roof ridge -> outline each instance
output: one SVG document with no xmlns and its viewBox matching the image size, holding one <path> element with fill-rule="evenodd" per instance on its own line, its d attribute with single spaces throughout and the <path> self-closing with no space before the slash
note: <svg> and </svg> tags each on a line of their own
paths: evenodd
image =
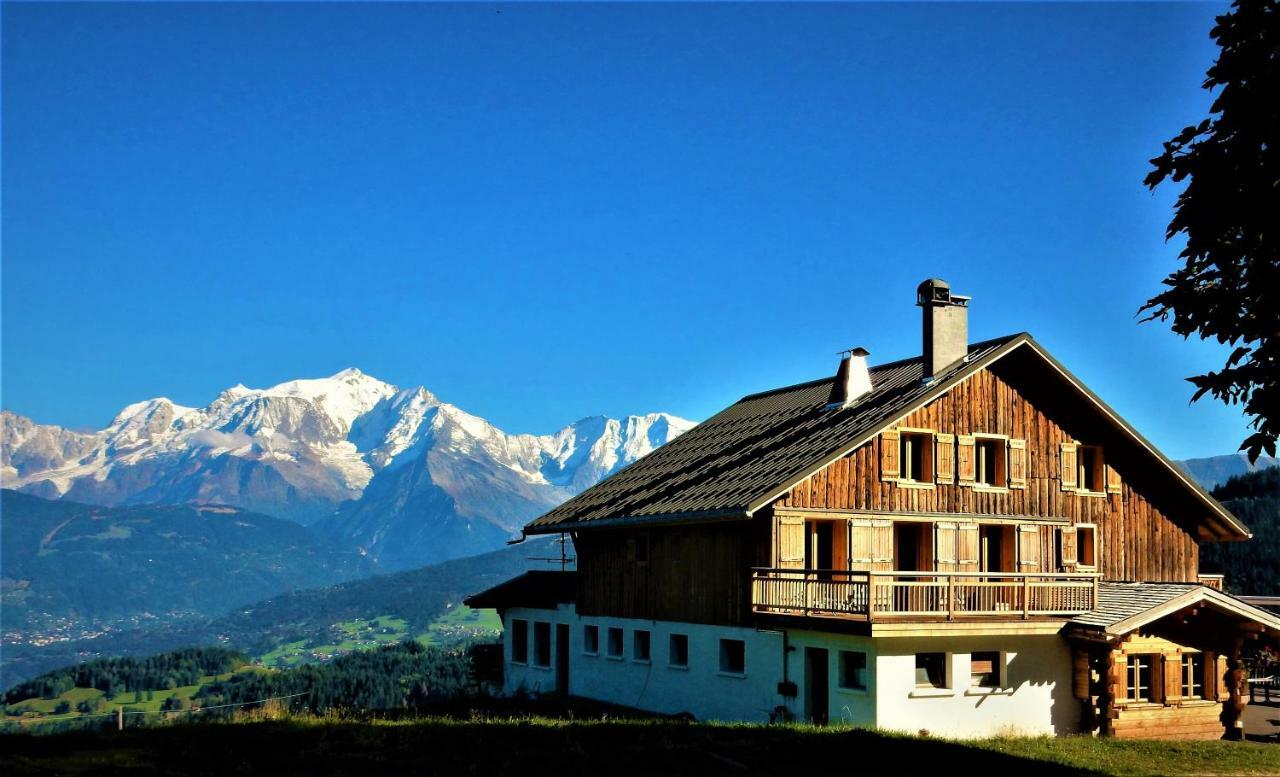
<svg viewBox="0 0 1280 777">
<path fill-rule="evenodd" d="M 834 374 L 823 377 L 780 387 L 754 392 L 743 396 L 735 404 L 745 401 L 809 387 L 822 383 L 829 382 L 834 379 Z M 974 342 L 968 345 L 968 353 L 1025 336 L 1030 337 L 1028 332 L 1023 331 L 1007 335 Z M 896 368 L 924 359 L 922 354 L 874 365 L 868 368 L 872 373 Z"/>
</svg>

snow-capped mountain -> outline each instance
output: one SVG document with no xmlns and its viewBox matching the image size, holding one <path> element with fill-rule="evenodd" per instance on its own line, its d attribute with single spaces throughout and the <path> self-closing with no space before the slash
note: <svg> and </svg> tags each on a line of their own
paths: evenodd
<svg viewBox="0 0 1280 777">
<path fill-rule="evenodd" d="M 290 381 L 264 390 L 232 386 L 203 408 L 182 407 L 162 397 L 127 406 L 103 431 L 87 434 L 36 423 L 5 410 L 0 455 L 4 486 L 46 497 L 113 506 L 148 503 L 220 503 L 312 524 L 323 533 L 360 546 L 389 568 L 402 568 L 493 549 L 527 521 L 687 430 L 694 423 L 662 413 L 616 419 L 586 418 L 549 435 L 509 434 L 420 388 L 402 390 L 351 368 L 324 379 Z"/>
</svg>

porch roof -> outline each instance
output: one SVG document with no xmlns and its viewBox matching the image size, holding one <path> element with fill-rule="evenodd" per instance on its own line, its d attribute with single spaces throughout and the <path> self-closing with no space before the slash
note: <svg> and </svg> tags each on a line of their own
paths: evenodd
<svg viewBox="0 0 1280 777">
<path fill-rule="evenodd" d="M 1105 581 L 1099 583 L 1097 608 L 1071 619 L 1069 625 L 1086 630 L 1099 632 L 1108 637 L 1121 636 L 1194 605 L 1205 605 L 1223 614 L 1255 623 L 1262 627 L 1274 638 L 1280 639 L 1280 616 L 1257 607 L 1230 595 L 1197 583 L 1150 583 Z"/>
<path fill-rule="evenodd" d="M 532 570 L 464 599 L 464 605 L 474 608 L 505 609 L 518 606 L 551 609 L 558 605 L 574 601 L 576 589 L 576 571 L 562 571 Z"/>
</svg>

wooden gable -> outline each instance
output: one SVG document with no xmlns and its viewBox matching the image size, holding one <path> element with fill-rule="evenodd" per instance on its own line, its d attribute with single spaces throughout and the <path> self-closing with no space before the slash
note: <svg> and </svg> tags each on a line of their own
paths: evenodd
<svg viewBox="0 0 1280 777">
<path fill-rule="evenodd" d="M 1151 461 L 1070 397 L 1056 394 L 1025 362 L 1010 358 L 978 371 L 937 399 L 898 420 L 884 433 L 805 478 L 774 503 L 775 508 L 861 511 L 888 514 L 960 514 L 972 516 L 1024 517 L 1098 526 L 1099 570 L 1106 579 L 1195 582 L 1198 570 L 1196 506 L 1167 495 L 1170 490 L 1151 471 Z M 944 449 L 937 457 L 939 475 L 927 484 L 897 482 L 897 429 L 931 429 Z M 974 483 L 974 435 L 998 435 L 1008 440 L 1007 479 L 1005 488 L 976 487 Z M 1106 462 L 1097 493 L 1080 493 L 1076 444 L 1100 445 Z M 1045 561 L 1058 557 L 1058 529 L 1044 525 L 1039 555 L 1024 557 L 1024 567 L 1047 571 Z M 894 471 L 886 475 L 886 462 Z"/>
</svg>

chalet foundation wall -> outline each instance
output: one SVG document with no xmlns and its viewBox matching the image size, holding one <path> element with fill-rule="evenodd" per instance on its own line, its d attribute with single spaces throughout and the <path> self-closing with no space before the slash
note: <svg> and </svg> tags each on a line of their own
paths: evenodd
<svg viewBox="0 0 1280 777">
<path fill-rule="evenodd" d="M 1057 635 L 951 637 L 942 635 L 925 637 L 877 638 L 876 683 L 877 727 L 914 733 L 924 728 L 932 734 L 955 737 L 977 737 L 1009 734 L 1014 735 L 1068 734 L 1080 731 L 1080 705 L 1072 693 L 1071 651 L 1065 640 Z M 1000 679 L 998 687 L 973 687 L 971 654 L 984 651 L 1000 652 Z M 945 688 L 921 687 L 916 681 L 916 655 L 926 653 L 943 653 L 946 669 Z"/>
<path fill-rule="evenodd" d="M 568 626 L 568 690 L 570 694 L 662 714 L 688 713 L 701 720 L 750 721 L 825 719 L 829 723 L 968 737 L 1014 734 L 1060 734 L 1080 731 L 1080 704 L 1071 694 L 1071 652 L 1059 635 L 989 636 L 869 637 L 812 630 L 767 630 L 633 619 L 580 616 L 568 604 L 555 610 L 514 608 L 504 613 L 505 665 L 504 692 L 556 693 L 560 645 L 553 643 L 544 665 L 537 665 L 533 643 L 536 623 L 544 622 L 553 636 L 559 623 Z M 976 651 L 1000 651 L 1000 687 L 971 688 L 971 654 Z M 941 689 L 917 687 L 916 653 L 944 653 L 948 687 Z M 512 663 L 512 620 L 528 622 L 528 662 Z M 720 640 L 739 640 L 743 647 L 742 672 L 724 671 Z M 687 666 L 672 666 L 669 641 L 673 634 L 687 637 Z M 649 660 L 636 658 L 636 631 L 648 632 Z M 610 656 L 610 629 L 621 629 L 621 656 Z M 588 651 L 585 636 L 587 626 L 596 627 L 598 651 Z M 865 672 L 847 671 L 864 662 Z M 844 652 L 863 654 L 845 658 Z"/>
</svg>

